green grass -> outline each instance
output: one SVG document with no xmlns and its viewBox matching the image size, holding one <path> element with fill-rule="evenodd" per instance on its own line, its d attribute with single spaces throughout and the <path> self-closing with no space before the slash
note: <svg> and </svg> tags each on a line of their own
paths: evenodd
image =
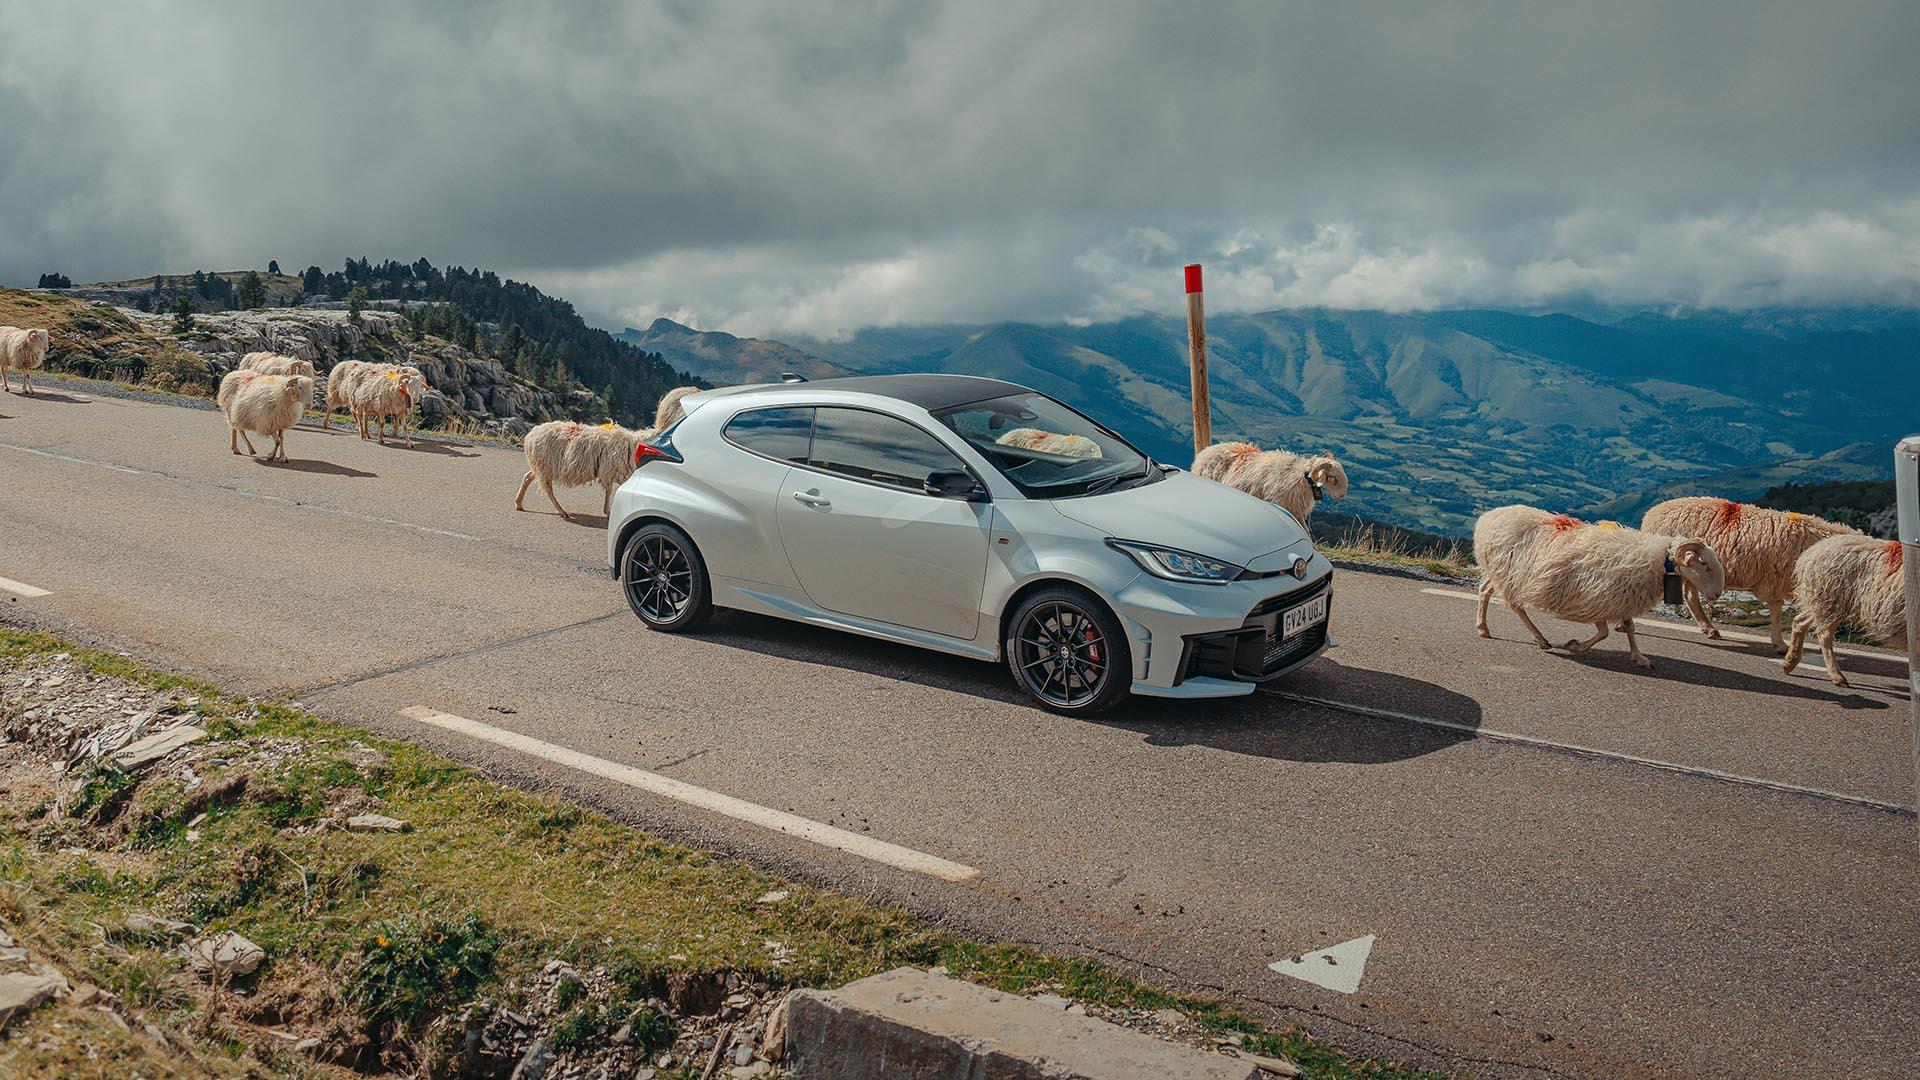
<svg viewBox="0 0 1920 1080">
<path fill-rule="evenodd" d="M 446 1060 L 449 1027 L 430 1020 L 473 999 L 507 1003 L 551 957 L 609 972 L 619 989 L 615 998 L 569 1000 L 556 1038 L 580 1044 L 631 1021 L 640 1041 L 663 1045 L 672 1038 L 669 1017 L 634 1014 L 676 972 L 739 973 L 778 985 L 832 986 L 905 964 L 944 965 L 957 976 L 1016 993 L 1041 988 L 1110 1007 L 1183 1010 L 1211 1031 L 1243 1033 L 1248 1050 L 1293 1058 L 1313 1077 L 1401 1080 L 1423 1074 L 1356 1060 L 1297 1031 L 1269 1029 L 1228 1003 L 1147 986 L 1092 960 L 969 938 L 924 922 L 904 910 L 773 877 L 751 865 L 667 842 L 556 798 L 509 788 L 429 751 L 321 720 L 287 705 L 222 694 L 216 687 L 38 634 L 0 627 L 0 665 L 14 666 L 63 651 L 92 671 L 191 697 L 219 754 L 201 759 L 202 784 L 191 793 L 165 774 L 139 782 L 112 831 L 95 831 L 88 856 L 63 855 L 34 839 L 38 823 L 17 807 L 0 834 L 0 917 L 31 946 L 195 1033 L 206 1047 L 230 1044 L 244 1032 L 191 1003 L 180 989 L 177 956 L 151 942 L 123 941 L 126 958 L 103 960 L 92 946 L 135 909 L 243 933 L 269 952 L 255 995 L 292 995 L 315 1014 L 351 1017 L 354 1024 L 417 1042 L 420 1065 Z M 363 833 L 307 828 L 349 796 L 411 823 L 406 833 Z M 204 812 L 198 844 L 185 840 L 185 822 Z M 755 898 L 775 888 L 789 892 L 780 904 L 758 904 Z M 24 1074 L 54 1075 L 36 1064 Z"/>
</svg>

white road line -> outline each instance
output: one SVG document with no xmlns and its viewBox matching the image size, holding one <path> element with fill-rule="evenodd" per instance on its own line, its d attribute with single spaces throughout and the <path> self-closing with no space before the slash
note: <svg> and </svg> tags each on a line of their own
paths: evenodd
<svg viewBox="0 0 1920 1080">
<path fill-rule="evenodd" d="M 0 591 L 10 592 L 26 598 L 35 598 L 51 595 L 50 591 L 20 582 L 5 578 L 0 578 Z"/>
<path fill-rule="evenodd" d="M 1909 815 L 1915 814 L 1915 808 L 1870 797 L 1762 778 L 1534 736 L 1292 692 L 1268 691 L 1270 696 L 1301 703 L 1455 732 L 1499 742 L 1507 742 L 1583 756 L 1616 761 L 1676 773 L 1793 794 L 1804 795 Z"/>
<path fill-rule="evenodd" d="M 1836 654 L 1868 659 L 1900 659 L 1897 653 L 1884 650 L 1877 651 L 1841 646 L 1835 646 Z M 1771 644 L 1771 637 L 1753 634 L 1721 627 L 1723 638 L 1751 643 Z M 1473 600 L 1478 600 L 1477 594 L 1452 590 L 1433 588 L 1422 588 L 1422 593 Z M 1650 627 L 1663 627 L 1670 624 L 1651 622 L 1636 623 L 1636 629 L 1651 633 Z M 1687 640 L 1698 635 L 1695 631 L 1685 636 L 1653 634 L 1671 640 Z M 1496 597 L 1495 603 L 1501 603 Z"/>
<path fill-rule="evenodd" d="M 459 733 L 761 827 L 809 841 L 890 866 L 954 882 L 966 880 L 979 874 L 975 868 L 709 790 L 653 772 L 600 758 L 502 728 L 422 706 L 410 706 L 399 711 L 406 718 Z"/>
<path fill-rule="evenodd" d="M 1376 935 L 1368 935 L 1270 964 L 1268 969 L 1344 994 L 1356 993 L 1363 978 L 1367 962 L 1376 939 Z"/>
</svg>

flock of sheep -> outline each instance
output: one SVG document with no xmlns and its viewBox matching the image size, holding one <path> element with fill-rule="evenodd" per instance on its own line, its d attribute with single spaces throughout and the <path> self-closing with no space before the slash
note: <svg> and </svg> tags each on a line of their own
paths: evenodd
<svg viewBox="0 0 1920 1080">
<path fill-rule="evenodd" d="M 1800 663 L 1807 635 L 1815 635 L 1831 681 L 1848 686 L 1834 650 L 1835 635 L 1845 626 L 1897 647 L 1906 643 L 1901 542 L 1878 540 L 1816 517 L 1714 498 L 1692 497 L 1665 501 L 1648 510 L 1638 530 L 1607 521 L 1593 523 L 1519 504 L 1486 511 L 1476 522 L 1472 548 L 1481 573 L 1476 631 L 1488 638 L 1487 611 L 1496 597 L 1510 608 L 1543 650 L 1554 647 L 1528 616 L 1529 608 L 1595 627 L 1593 637 L 1565 642 L 1564 649 L 1584 654 L 1616 629 L 1626 634 L 1631 662 L 1646 669 L 1653 665 L 1638 649 L 1634 620 L 1662 602 L 1670 576 L 1677 576 L 1684 602 L 1707 638 L 1721 637 L 1704 605 L 1729 588 L 1748 589 L 1769 608 L 1772 644 L 1789 673 Z M 600 485 L 606 514 L 613 492 L 633 471 L 639 445 L 683 416 L 682 400 L 698 388 L 678 387 L 663 396 L 648 429 L 554 421 L 534 426 L 523 440 L 528 467 L 515 498 L 516 511 L 536 480 L 562 517 L 572 521 L 553 487 Z M 275 440 L 267 460 L 286 460 L 285 432 L 303 418 L 317 374 L 309 361 L 256 351 L 221 379 L 216 400 L 229 425 L 231 452 L 255 454 L 250 432 Z M 1222 443 L 1200 451 L 1191 471 L 1276 504 L 1306 526 L 1316 503 L 1346 496 L 1349 478 L 1332 454 L 1308 456 L 1241 443 Z M 363 437 L 385 442 L 387 425 L 411 447 L 408 419 L 427 387 L 421 372 L 412 366 L 343 361 L 329 372 L 323 428 L 337 407 L 348 410 Z M 0 387 L 11 393 L 10 371 L 20 369 L 23 393 L 30 393 L 29 372 L 44 366 L 49 331 L 0 326 Z M 1098 457 L 1098 445 L 1083 437 L 1021 427 L 999 437 L 1000 443 L 1071 457 Z M 1788 639 L 1781 631 L 1785 602 L 1797 604 Z"/>
<path fill-rule="evenodd" d="M 1543 650 L 1554 647 L 1528 616 L 1529 608 L 1596 627 L 1592 637 L 1564 643 L 1570 652 L 1585 653 L 1617 629 L 1627 636 L 1631 663 L 1649 669 L 1653 664 L 1638 650 L 1634 620 L 1663 602 L 1668 575 L 1677 575 L 1684 603 L 1708 639 L 1722 637 L 1704 606 L 1728 588 L 1748 589 L 1769 608 L 1772 644 L 1788 674 L 1800 664 L 1807 635 L 1815 635 L 1830 678 L 1837 686 L 1849 686 L 1833 647 L 1841 628 L 1852 628 L 1878 641 L 1903 648 L 1906 635 L 1902 545 L 1806 514 L 1784 512 L 1718 498 L 1688 497 L 1663 501 L 1647 511 L 1638 530 L 1607 521 L 1593 523 L 1523 505 L 1505 506 L 1480 515 L 1474 530 L 1474 555 L 1481 572 L 1476 632 L 1488 638 L 1487 609 L 1496 597 L 1511 609 Z M 1210 445 L 1196 456 L 1192 471 L 1279 505 L 1305 526 L 1316 502 L 1346 495 L 1347 475 L 1331 455 L 1308 457 L 1242 443 Z M 1781 632 L 1787 599 L 1797 602 L 1789 639 Z"/>
</svg>

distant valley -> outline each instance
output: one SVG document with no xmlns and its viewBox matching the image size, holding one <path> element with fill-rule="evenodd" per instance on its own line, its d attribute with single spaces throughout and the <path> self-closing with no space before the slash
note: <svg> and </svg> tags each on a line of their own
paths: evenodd
<svg viewBox="0 0 1920 1080">
<path fill-rule="evenodd" d="M 1667 315 L 1642 312 L 1532 315 L 1480 310 L 1415 314 L 1305 309 L 1209 318 L 1214 438 L 1335 452 L 1348 463 L 1353 483 L 1344 512 L 1450 534 L 1466 533 L 1479 510 L 1514 501 L 1629 520 L 1660 496 L 1698 491 L 1751 499 L 1778 483 L 1884 479 L 1892 440 L 1920 424 L 1920 316 L 1910 311 L 1780 311 Z M 614 335 L 716 383 L 770 380 L 788 369 L 815 379 L 836 374 L 934 370 L 1002 378 L 1041 389 L 1109 422 L 1158 458 L 1183 464 L 1192 457 L 1184 319 L 1142 316 L 1089 326 L 1006 324 L 869 329 L 842 341 L 763 341 L 694 330 L 666 320 Z"/>
</svg>

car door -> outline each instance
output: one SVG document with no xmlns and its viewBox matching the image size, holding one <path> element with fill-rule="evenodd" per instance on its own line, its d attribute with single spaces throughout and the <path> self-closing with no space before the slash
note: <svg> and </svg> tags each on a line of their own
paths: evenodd
<svg viewBox="0 0 1920 1080">
<path fill-rule="evenodd" d="M 819 608 L 967 640 L 977 636 L 992 513 L 991 504 L 924 495 L 921 484 L 933 470 L 965 468 L 958 458 L 927 431 L 904 419 L 876 411 L 851 407 L 817 406 L 807 461 L 786 476 L 777 511 L 779 530 L 789 560 L 806 593 Z"/>
</svg>

